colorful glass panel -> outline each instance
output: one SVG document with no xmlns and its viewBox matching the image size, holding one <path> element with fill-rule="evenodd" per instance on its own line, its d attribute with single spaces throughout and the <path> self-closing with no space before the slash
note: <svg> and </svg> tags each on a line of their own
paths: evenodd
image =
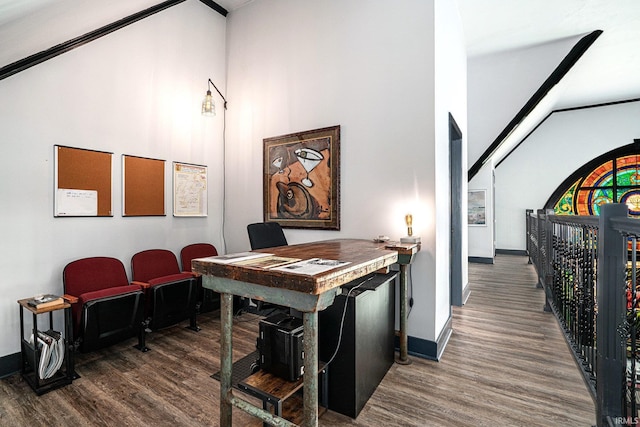
<svg viewBox="0 0 640 427">
<path fill-rule="evenodd" d="M 619 203 L 623 203 L 627 204 L 629 211 L 629 215 L 640 216 L 640 189 L 628 189 L 626 190 L 618 190 L 618 197 Z"/>
<path fill-rule="evenodd" d="M 585 179 L 580 185 L 580 187 L 596 187 L 613 186 L 613 161 L 607 161 L 593 170 Z"/>
<path fill-rule="evenodd" d="M 601 205 L 607 203 L 627 203 L 631 216 L 640 216 L 640 154 L 632 154 L 605 161 L 582 177 L 577 179 L 563 194 L 554 205 L 555 214 L 573 215 L 599 215 Z"/>
<path fill-rule="evenodd" d="M 578 185 L 579 181 L 576 181 L 564 194 L 554 206 L 554 213 L 557 215 L 575 215 L 574 206 L 574 197 L 576 189 Z"/>
<path fill-rule="evenodd" d="M 613 190 L 610 188 L 595 188 L 593 189 L 582 189 L 578 190 L 575 202 L 576 213 L 579 215 L 599 215 L 601 205 L 613 202 Z"/>
<path fill-rule="evenodd" d="M 617 159 L 617 173 L 616 182 L 618 186 L 636 186 L 640 185 L 640 171 L 639 164 L 640 156 L 636 155 L 632 155 L 626 156 Z"/>
</svg>

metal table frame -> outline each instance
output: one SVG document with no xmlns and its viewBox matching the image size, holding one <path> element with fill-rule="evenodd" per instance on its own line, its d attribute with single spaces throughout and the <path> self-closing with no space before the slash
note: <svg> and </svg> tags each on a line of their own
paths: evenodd
<svg viewBox="0 0 640 427">
<path fill-rule="evenodd" d="M 400 329 L 399 340 L 399 354 L 396 359 L 396 363 L 406 365 L 412 364 L 408 356 L 408 336 L 407 329 L 409 304 L 408 287 L 408 270 L 415 257 L 415 254 L 420 250 L 420 245 L 408 245 L 406 249 L 400 249 L 397 263 L 400 268 L 400 281 L 399 286 L 400 308 L 399 325 Z"/>
<path fill-rule="evenodd" d="M 318 311 L 325 309 L 332 304 L 340 288 L 335 288 L 318 295 L 305 294 L 300 292 L 279 288 L 274 288 L 207 275 L 203 275 L 203 286 L 221 293 L 221 371 L 220 378 L 221 388 L 220 417 L 220 426 L 232 426 L 232 408 L 236 407 L 272 425 L 292 427 L 296 425 L 254 405 L 243 399 L 234 395 L 232 391 L 232 338 L 233 316 L 233 295 L 237 294 L 279 304 L 283 301 L 287 301 L 286 305 L 303 313 L 304 353 L 305 351 L 304 368 L 303 394 L 304 410 L 303 426 L 318 426 L 318 378 L 317 374 L 318 358 Z"/>
<path fill-rule="evenodd" d="M 287 420 L 271 413 L 233 394 L 232 387 L 232 349 L 233 295 L 251 298 L 293 308 L 303 313 L 304 353 L 303 401 L 304 411 L 302 427 L 316 427 L 318 423 L 318 312 L 330 306 L 341 289 L 341 285 L 357 278 L 386 267 L 401 260 L 401 293 L 406 297 L 407 269 L 405 264 L 409 264 L 419 247 L 415 245 L 411 247 L 386 248 L 382 245 L 377 245 L 376 250 L 387 250 L 368 260 L 354 258 L 353 264 L 325 275 L 331 277 L 331 285 L 326 287 L 319 287 L 317 293 L 306 292 L 276 283 L 278 278 L 265 271 L 265 277 L 258 280 L 264 284 L 238 279 L 246 272 L 241 269 L 237 271 L 228 271 L 223 268 L 212 273 L 205 262 L 194 260 L 191 268 L 202 275 L 203 287 L 221 293 L 220 404 L 220 427 L 231 427 L 233 406 L 272 425 L 291 427 L 296 425 Z M 313 245 L 331 244 L 331 241 L 267 249 L 261 251 L 291 257 L 299 247 L 307 259 L 312 253 Z M 404 347 L 404 357 L 406 361 L 406 304 L 404 319 L 401 323 L 405 338 L 401 340 L 401 359 Z M 349 240 L 357 244 L 375 246 L 369 241 Z M 333 242 L 350 242 L 346 239 Z"/>
</svg>

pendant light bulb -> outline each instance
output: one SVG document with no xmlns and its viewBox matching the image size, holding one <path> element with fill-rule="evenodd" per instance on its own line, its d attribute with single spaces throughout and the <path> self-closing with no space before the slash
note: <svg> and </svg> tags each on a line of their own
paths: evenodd
<svg viewBox="0 0 640 427">
<path fill-rule="evenodd" d="M 215 116 L 216 112 L 215 111 L 215 104 L 213 100 L 212 94 L 210 90 L 207 90 L 206 96 L 205 97 L 202 103 L 202 115 L 209 116 Z"/>
</svg>

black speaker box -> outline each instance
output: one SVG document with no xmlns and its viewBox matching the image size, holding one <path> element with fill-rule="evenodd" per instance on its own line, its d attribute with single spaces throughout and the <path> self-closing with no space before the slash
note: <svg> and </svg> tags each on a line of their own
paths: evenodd
<svg viewBox="0 0 640 427">
<path fill-rule="evenodd" d="M 303 338 L 303 330 L 302 319 L 284 313 L 280 313 L 264 319 L 259 322 L 259 336 L 257 342 L 260 357 L 259 362 L 260 368 L 272 374 L 293 382 L 302 376 L 304 369 Z"/>
</svg>

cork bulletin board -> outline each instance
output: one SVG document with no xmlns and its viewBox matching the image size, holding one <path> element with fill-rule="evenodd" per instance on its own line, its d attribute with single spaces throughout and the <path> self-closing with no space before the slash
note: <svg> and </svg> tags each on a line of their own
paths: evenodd
<svg viewBox="0 0 640 427">
<path fill-rule="evenodd" d="M 64 146 L 54 145 L 54 217 L 99 216 L 112 216 L 112 153 Z"/>
<path fill-rule="evenodd" d="M 161 160 L 127 155 L 123 155 L 123 216 L 165 216 L 165 161 Z"/>
</svg>

